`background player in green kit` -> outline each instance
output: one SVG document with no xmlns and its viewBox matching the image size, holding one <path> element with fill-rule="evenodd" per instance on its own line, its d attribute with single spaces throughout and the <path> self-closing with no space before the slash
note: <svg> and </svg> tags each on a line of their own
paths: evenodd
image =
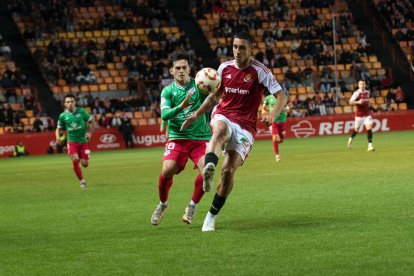
<svg viewBox="0 0 414 276">
<path fill-rule="evenodd" d="M 168 65 L 170 72 L 174 79 L 172 83 L 163 89 L 161 96 L 161 116 L 164 121 L 168 121 L 167 131 L 168 133 L 168 140 L 166 144 L 163 159 L 162 170 L 159 176 L 158 186 L 160 202 L 152 214 L 151 221 L 152 225 L 158 225 L 162 220 L 164 213 L 168 206 L 168 197 L 169 191 L 173 183 L 173 176 L 180 173 L 184 168 L 189 158 L 200 171 L 195 180 L 194 190 L 191 201 L 185 210 L 182 220 L 188 224 L 191 223 L 194 217 L 196 204 L 198 203 L 204 194 L 203 187 L 203 179 L 201 173 L 204 167 L 204 157 L 207 144 L 211 136 L 211 132 L 208 115 L 202 116 L 192 125 L 183 131 L 180 131 L 180 127 L 187 117 L 191 116 L 201 105 L 207 96 L 199 92 L 195 84 L 194 79 L 190 78 L 189 53 L 182 51 L 176 51 L 169 56 Z"/>
<path fill-rule="evenodd" d="M 276 160 L 278 162 L 280 161 L 279 146 L 279 144 L 283 142 L 285 137 L 286 129 L 286 109 L 282 110 L 278 117 L 273 121 L 271 127 L 270 125 L 270 129 L 272 134 L 272 142 Z M 277 105 L 277 100 L 273 95 L 269 95 L 265 97 L 263 105 L 262 113 L 262 117 L 266 115 L 268 111 L 273 109 L 273 107 Z M 287 106 L 284 108 L 288 108 Z"/>
<path fill-rule="evenodd" d="M 86 182 L 83 176 L 79 163 L 81 163 L 83 167 L 87 167 L 89 158 L 90 151 L 88 142 L 94 129 L 94 121 L 92 116 L 87 113 L 84 109 L 76 107 L 75 96 L 72 94 L 67 94 L 64 98 L 64 103 L 65 111 L 61 113 L 59 117 L 55 134 L 56 138 L 56 144 L 61 144 L 59 129 L 66 129 L 67 133 L 67 143 L 68 153 L 72 161 L 73 169 L 81 184 L 81 188 L 86 188 Z"/>
</svg>

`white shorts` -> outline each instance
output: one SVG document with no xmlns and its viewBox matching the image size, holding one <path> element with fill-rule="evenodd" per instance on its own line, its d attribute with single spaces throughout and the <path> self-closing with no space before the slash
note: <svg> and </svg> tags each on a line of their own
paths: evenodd
<svg viewBox="0 0 414 276">
<path fill-rule="evenodd" d="M 237 152 L 241 157 L 244 162 L 252 148 L 254 143 L 254 139 L 252 134 L 248 131 L 242 128 L 237 124 L 231 121 L 224 116 L 220 114 L 215 114 L 211 121 L 211 126 L 217 121 L 222 121 L 227 124 L 230 136 L 229 140 L 225 143 L 224 150 L 226 151 L 233 150 Z"/>
<path fill-rule="evenodd" d="M 355 117 L 355 128 L 360 129 L 362 125 L 367 125 L 372 126 L 372 116 L 367 116 L 363 117 Z"/>
</svg>

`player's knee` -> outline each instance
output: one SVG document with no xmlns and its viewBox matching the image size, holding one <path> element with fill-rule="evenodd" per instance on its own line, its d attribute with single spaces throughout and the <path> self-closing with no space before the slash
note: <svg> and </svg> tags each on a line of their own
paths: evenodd
<svg viewBox="0 0 414 276">
<path fill-rule="evenodd" d="M 167 167 L 163 167 L 161 173 L 164 178 L 169 178 L 173 177 L 174 174 L 178 174 L 179 172 L 179 170 L 178 169 L 174 167 L 166 166 Z"/>
<path fill-rule="evenodd" d="M 235 171 L 236 170 L 230 167 L 223 167 L 221 173 L 222 179 L 224 183 L 227 183 L 233 178 Z"/>
<path fill-rule="evenodd" d="M 228 134 L 228 125 L 223 122 L 219 121 L 214 125 L 213 138 L 220 139 L 221 139 L 225 138 Z"/>
<path fill-rule="evenodd" d="M 71 155 L 70 157 L 72 161 L 79 160 L 79 159 L 78 155 Z"/>
</svg>

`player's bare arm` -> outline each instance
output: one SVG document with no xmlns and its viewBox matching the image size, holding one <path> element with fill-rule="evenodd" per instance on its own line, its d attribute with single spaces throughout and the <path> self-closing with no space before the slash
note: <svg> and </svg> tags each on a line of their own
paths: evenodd
<svg viewBox="0 0 414 276">
<path fill-rule="evenodd" d="M 219 90 L 214 93 L 210 94 L 204 101 L 202 105 L 195 111 L 193 115 L 187 118 L 182 125 L 180 129 L 180 131 L 182 131 L 190 125 L 194 123 L 199 117 L 213 108 L 219 101 L 222 95 L 223 91 L 224 90 Z"/>
<path fill-rule="evenodd" d="M 57 128 L 56 127 L 55 134 L 56 143 L 60 145 L 61 142 L 60 137 L 60 130 L 61 129 Z"/>
<path fill-rule="evenodd" d="M 91 120 L 87 122 L 87 129 L 86 138 L 89 140 L 91 137 L 95 128 L 95 121 L 93 116 Z"/>
<path fill-rule="evenodd" d="M 193 93 L 188 93 L 188 94 L 184 100 L 183 100 L 179 106 L 180 109 L 182 110 L 191 105 L 195 103 L 194 102 L 190 102 L 190 99 L 194 93 L 192 92 Z"/>
<path fill-rule="evenodd" d="M 269 110 L 269 105 L 265 104 L 266 105 L 263 105 L 261 112 L 261 118 L 263 118 L 267 116 L 268 116 Z"/>
<path fill-rule="evenodd" d="M 285 93 L 281 90 L 277 91 L 279 92 L 276 92 L 277 103 L 274 107 L 268 114 L 268 115 L 262 118 L 262 122 L 266 124 L 268 126 L 270 126 L 275 119 L 282 111 L 284 109 L 287 102 L 287 97 Z"/>
</svg>

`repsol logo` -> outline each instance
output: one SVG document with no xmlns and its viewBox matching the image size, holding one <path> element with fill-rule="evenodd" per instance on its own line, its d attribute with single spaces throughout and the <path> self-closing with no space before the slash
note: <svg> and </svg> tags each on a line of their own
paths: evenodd
<svg viewBox="0 0 414 276">
<path fill-rule="evenodd" d="M 319 135 L 345 134 L 350 132 L 355 128 L 355 124 L 354 121 L 338 121 L 333 123 L 329 122 L 324 122 L 320 123 L 319 130 Z M 381 120 L 375 119 L 372 120 L 372 131 L 374 132 L 381 131 L 383 132 L 390 131 L 390 127 L 388 126 L 388 122 L 386 118 L 385 118 Z"/>
<path fill-rule="evenodd" d="M 0 146 L 0 155 L 1 155 L 14 152 L 15 146 L 13 145 L 7 145 L 9 146 L 5 145 L 7 146 Z"/>
<path fill-rule="evenodd" d="M 150 146 L 154 144 L 160 144 L 165 143 L 167 139 L 165 134 L 160 134 L 162 135 L 150 135 L 140 136 L 136 136 L 136 144 L 142 144 L 140 145 Z"/>
</svg>

